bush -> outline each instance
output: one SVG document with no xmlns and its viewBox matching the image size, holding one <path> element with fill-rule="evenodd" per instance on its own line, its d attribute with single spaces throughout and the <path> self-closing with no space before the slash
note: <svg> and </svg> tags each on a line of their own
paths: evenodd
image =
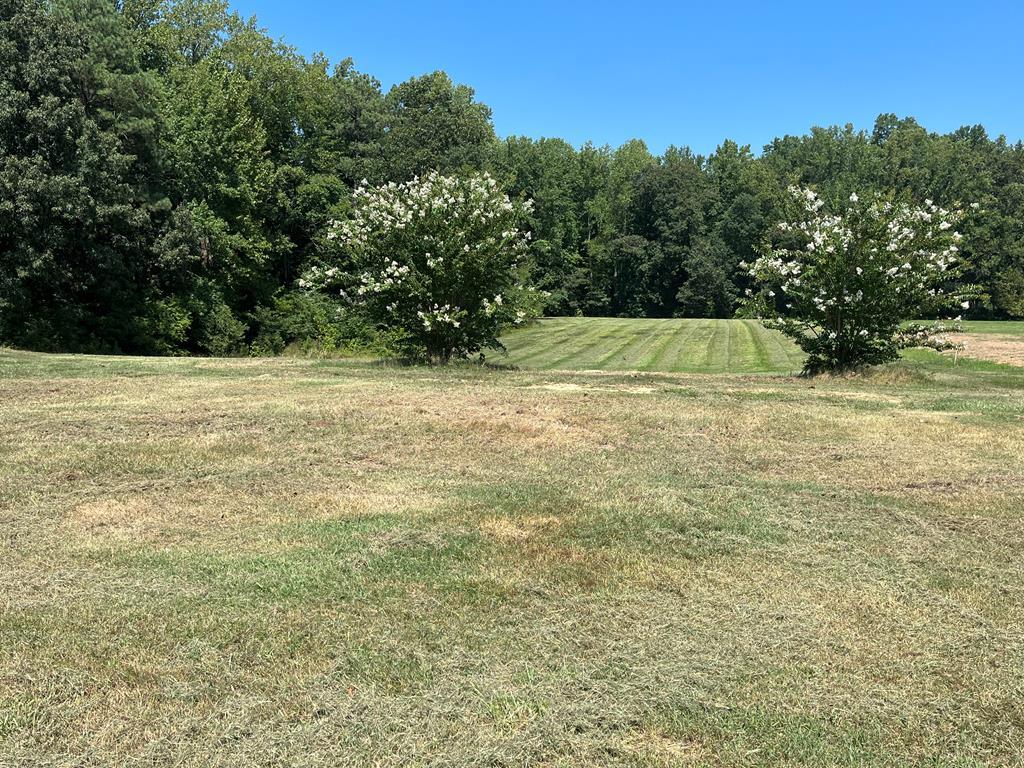
<svg viewBox="0 0 1024 768">
<path fill-rule="evenodd" d="M 510 200 L 488 174 L 452 178 L 432 173 L 402 184 L 391 183 L 373 190 L 363 185 L 354 192 L 352 217 L 331 227 L 326 239 L 336 244 L 327 262 L 308 271 L 299 286 L 324 291 L 360 308 L 379 327 L 393 333 L 404 354 L 443 363 L 455 357 L 467 357 L 485 348 L 502 348 L 498 339 L 505 326 L 521 323 L 539 311 L 540 295 L 524 286 L 525 256 L 530 235 L 518 228 L 530 205 Z"/>
<path fill-rule="evenodd" d="M 216 356 L 229 356 L 244 352 L 248 326 L 237 318 L 224 300 L 217 286 L 208 279 L 196 278 L 181 296 L 151 301 L 144 316 L 139 320 L 149 352 L 162 355 L 178 355 L 192 352 Z"/>
<path fill-rule="evenodd" d="M 768 245 L 749 270 L 758 288 L 748 291 L 747 310 L 793 339 L 808 354 L 804 373 L 848 370 L 897 359 L 900 349 L 910 346 L 945 346 L 944 326 L 908 326 L 906 321 L 967 310 L 972 289 L 957 285 L 964 266 L 959 257 L 961 236 L 954 228 L 965 216 L 962 211 L 944 209 L 927 199 L 923 207 L 915 207 L 878 194 L 863 200 L 853 193 L 841 212 L 824 213 L 824 203 L 812 190 L 794 188 L 790 190 L 803 206 L 802 220 L 779 224 L 780 245 Z"/>
<path fill-rule="evenodd" d="M 254 318 L 260 329 L 250 349 L 252 355 L 276 355 L 291 351 L 304 355 L 329 355 L 341 353 L 369 353 L 386 355 L 395 353 L 395 338 L 378 330 L 366 314 L 353 307 L 345 307 L 323 294 L 294 290 L 274 300 L 273 306 L 260 308 L 255 314 Z"/>
<path fill-rule="evenodd" d="M 1010 268 L 1004 273 L 1002 279 L 995 288 L 994 295 L 996 307 L 1010 317 L 1024 318 L 1024 269 Z"/>
</svg>

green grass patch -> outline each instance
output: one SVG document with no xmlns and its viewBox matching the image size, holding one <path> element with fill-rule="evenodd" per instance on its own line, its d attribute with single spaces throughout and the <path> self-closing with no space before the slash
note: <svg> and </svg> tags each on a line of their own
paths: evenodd
<svg viewBox="0 0 1024 768">
<path fill-rule="evenodd" d="M 755 321 L 727 320 L 581 318 L 550 318 L 541 320 L 527 328 L 511 331 L 502 340 L 510 353 L 502 360 L 515 367 L 534 370 L 582 370 L 714 373 L 793 373 L 801 368 L 803 356 L 794 345 L 776 332 L 769 331 Z"/>
</svg>

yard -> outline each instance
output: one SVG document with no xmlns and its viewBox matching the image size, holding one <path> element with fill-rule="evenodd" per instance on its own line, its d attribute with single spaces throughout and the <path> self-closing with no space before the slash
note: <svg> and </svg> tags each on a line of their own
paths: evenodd
<svg viewBox="0 0 1024 768">
<path fill-rule="evenodd" d="M 1006 765 L 1024 758 L 1024 369 L 922 353 L 862 377 L 805 380 L 769 372 L 797 370 L 799 359 L 758 327 L 648 320 L 632 342 L 622 321 L 559 321 L 524 330 L 510 340 L 512 368 L 415 368 L 368 361 L 122 358 L 0 353 L 0 765 L 467 765 Z M 681 335 L 709 340 L 690 356 Z"/>
</svg>

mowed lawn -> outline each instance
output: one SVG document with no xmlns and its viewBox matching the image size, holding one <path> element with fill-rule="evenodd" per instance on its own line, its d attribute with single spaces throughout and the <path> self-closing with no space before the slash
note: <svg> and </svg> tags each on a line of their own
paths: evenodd
<svg viewBox="0 0 1024 768">
<path fill-rule="evenodd" d="M 903 766 L 1018 765 L 1024 753 L 1024 370 L 916 352 L 914 361 L 860 377 L 809 381 L 790 377 L 508 370 L 467 366 L 433 369 L 338 361 L 139 359 L 0 352 L 0 765 L 25 766 Z"/>
<path fill-rule="evenodd" d="M 527 327 L 509 332 L 502 340 L 508 354 L 495 357 L 498 362 L 529 370 L 673 372 L 682 373 L 793 374 L 802 368 L 804 357 L 799 349 L 779 332 L 766 329 L 754 320 L 596 318 L 545 318 Z M 968 321 L 963 324 L 966 356 L 1024 365 L 1024 321 Z M 921 353 L 912 350 L 907 356 L 915 360 Z"/>
<path fill-rule="evenodd" d="M 790 341 L 777 332 L 768 330 L 753 320 L 584 318 L 549 318 L 509 333 L 503 340 L 509 352 L 507 361 L 517 367 L 541 370 L 580 370 L 736 373 L 790 373 L 801 370 L 803 355 Z"/>
<path fill-rule="evenodd" d="M 964 332 L 972 334 L 991 334 L 1002 335 L 1024 339 L 1024 320 L 1011 320 L 1009 321 L 965 321 L 962 323 Z"/>
</svg>

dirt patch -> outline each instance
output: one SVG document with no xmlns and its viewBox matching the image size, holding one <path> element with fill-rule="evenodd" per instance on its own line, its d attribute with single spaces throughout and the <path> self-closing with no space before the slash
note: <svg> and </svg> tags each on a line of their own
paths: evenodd
<svg viewBox="0 0 1024 768">
<path fill-rule="evenodd" d="M 965 333 L 956 335 L 952 338 L 964 345 L 964 350 L 958 353 L 966 357 L 1010 365 L 1024 367 L 1024 338 L 1012 335 L 990 334 L 977 334 Z"/>
</svg>

